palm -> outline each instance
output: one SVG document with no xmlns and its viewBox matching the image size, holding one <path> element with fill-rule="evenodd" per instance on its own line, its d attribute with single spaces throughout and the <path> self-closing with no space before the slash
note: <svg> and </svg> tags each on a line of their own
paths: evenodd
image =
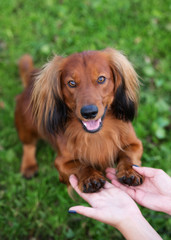
<svg viewBox="0 0 171 240">
<path fill-rule="evenodd" d="M 131 187 L 123 185 L 117 181 L 117 179 L 115 175 L 115 169 L 108 169 L 107 172 L 107 177 L 111 180 L 112 184 L 113 184 L 131 196 L 135 201 L 141 205 L 151 209 L 156 210 L 156 206 L 157 206 L 159 202 L 162 202 L 165 196 L 171 196 L 171 191 L 168 189 L 171 189 L 171 184 L 170 177 L 165 174 L 162 170 L 154 169 L 141 168 L 141 172 L 143 170 L 147 172 L 143 172 L 145 177 L 143 184 L 136 187 Z M 136 171 L 140 171 L 139 167 Z"/>
<path fill-rule="evenodd" d="M 151 179 L 145 179 L 144 183 L 137 188 L 127 188 L 127 192 L 135 201 L 141 205 L 142 205 L 146 207 L 150 207 L 152 202 L 154 205 L 154 202 L 159 201 L 160 194 L 161 195 L 162 195 L 161 191 L 155 185 L 153 180 Z"/>
<path fill-rule="evenodd" d="M 139 213 L 139 210 L 137 206 L 134 201 L 130 198 L 130 196 L 118 188 L 117 188 L 108 182 L 106 182 L 103 189 L 96 193 L 87 194 L 80 191 L 77 185 L 77 179 L 72 177 L 71 182 L 72 185 L 78 194 L 87 202 L 91 205 L 91 208 L 89 207 L 80 206 L 74 207 L 74 209 L 80 212 L 84 212 L 84 215 L 86 215 L 102 222 L 109 224 L 112 222 L 113 224 L 114 225 L 121 221 L 125 218 L 126 212 L 127 209 L 128 214 L 135 214 Z"/>
</svg>

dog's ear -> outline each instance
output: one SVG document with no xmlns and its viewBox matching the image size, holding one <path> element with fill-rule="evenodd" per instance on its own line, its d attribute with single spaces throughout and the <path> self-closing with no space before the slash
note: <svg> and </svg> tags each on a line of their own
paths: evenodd
<svg viewBox="0 0 171 240">
<path fill-rule="evenodd" d="M 55 56 L 49 63 L 47 63 L 35 77 L 35 81 L 33 85 L 32 95 L 31 102 L 31 106 L 34 118 L 39 129 L 45 133 L 49 133 L 54 134 L 64 130 L 67 119 L 67 107 L 64 102 L 61 87 L 61 78 L 62 66 L 61 66 L 63 58 L 59 56 Z"/>
<path fill-rule="evenodd" d="M 123 54 L 116 50 L 111 48 L 108 48 L 103 51 L 107 53 L 110 66 L 112 70 L 115 84 L 114 96 L 114 100 L 111 106 L 113 114 L 117 117 L 116 118 L 120 119 L 124 121 L 131 121 L 133 120 L 137 110 L 138 100 L 138 95 L 139 83 L 137 75 L 132 65 L 131 64 Z"/>
</svg>

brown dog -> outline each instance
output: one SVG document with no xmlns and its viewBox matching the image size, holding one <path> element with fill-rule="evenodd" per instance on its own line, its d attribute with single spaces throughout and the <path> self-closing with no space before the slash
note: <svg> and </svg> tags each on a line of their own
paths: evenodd
<svg viewBox="0 0 171 240">
<path fill-rule="evenodd" d="M 116 50 L 108 48 L 102 51 L 89 51 L 78 53 L 65 57 L 56 56 L 39 71 L 34 69 L 31 57 L 28 55 L 23 56 L 19 63 L 20 74 L 25 88 L 24 92 L 17 97 L 17 104 L 15 114 L 15 121 L 19 136 L 23 144 L 23 155 L 21 167 L 21 173 L 27 178 L 34 176 L 38 169 L 35 156 L 36 144 L 39 138 L 47 139 L 57 151 L 58 155 L 55 161 L 55 165 L 60 174 L 60 180 L 69 186 L 69 176 L 74 173 L 77 177 L 79 182 L 79 188 L 85 192 L 96 192 L 104 185 L 105 181 L 103 174 L 105 169 L 112 166 L 117 162 L 117 176 L 120 182 L 126 184 L 135 186 L 142 183 L 142 177 L 131 168 L 133 164 L 140 165 L 143 150 L 141 142 L 136 136 L 131 123 L 135 115 L 137 107 L 137 93 L 139 85 L 136 74 L 131 64 L 121 53 Z"/>
</svg>

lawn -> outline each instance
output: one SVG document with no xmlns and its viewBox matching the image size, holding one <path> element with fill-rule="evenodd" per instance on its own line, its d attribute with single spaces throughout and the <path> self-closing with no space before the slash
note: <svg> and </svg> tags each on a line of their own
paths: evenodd
<svg viewBox="0 0 171 240">
<path fill-rule="evenodd" d="M 110 46 L 123 51 L 132 62 L 142 82 L 140 93 L 140 104 L 137 118 L 133 122 L 137 135 L 143 141 L 144 151 L 142 160 L 143 166 L 149 166 L 162 169 L 171 175 L 171 126 L 170 122 L 171 98 L 171 76 L 170 71 L 171 53 L 171 4 L 169 0 L 143 0 L 119 0 L 85 0 L 81 1 L 75 0 L 9 0 L 0 2 L 0 239 L 18 240 L 48 240 L 59 239 L 90 240 L 123 239 L 120 233 L 111 227 L 79 215 L 68 215 L 68 208 L 76 203 L 68 196 L 66 187 L 59 182 L 57 173 L 53 164 L 55 153 L 48 144 L 41 141 L 38 145 L 37 157 L 39 165 L 39 176 L 29 181 L 22 178 L 19 172 L 22 153 L 22 146 L 18 139 L 14 123 L 15 96 L 22 91 L 22 87 L 18 72 L 17 65 L 18 59 L 27 52 L 33 56 L 36 66 L 40 67 L 55 53 L 66 55 L 79 51 L 103 49 Z M 165 240 L 171 239 L 171 220 L 168 215 L 152 211 L 141 207 L 142 213 L 161 236 Z M 83 203 L 82 199 L 77 199 L 77 204 Z"/>
</svg>

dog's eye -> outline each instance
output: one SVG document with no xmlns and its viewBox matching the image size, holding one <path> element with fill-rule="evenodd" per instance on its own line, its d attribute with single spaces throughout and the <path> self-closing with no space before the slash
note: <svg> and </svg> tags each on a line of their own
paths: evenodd
<svg viewBox="0 0 171 240">
<path fill-rule="evenodd" d="M 68 82 L 68 86 L 72 88 L 76 87 L 76 82 L 72 80 L 71 80 L 69 81 Z"/>
<path fill-rule="evenodd" d="M 97 80 L 97 81 L 99 84 L 103 84 L 106 80 L 107 79 L 103 76 L 100 76 Z"/>
</svg>

